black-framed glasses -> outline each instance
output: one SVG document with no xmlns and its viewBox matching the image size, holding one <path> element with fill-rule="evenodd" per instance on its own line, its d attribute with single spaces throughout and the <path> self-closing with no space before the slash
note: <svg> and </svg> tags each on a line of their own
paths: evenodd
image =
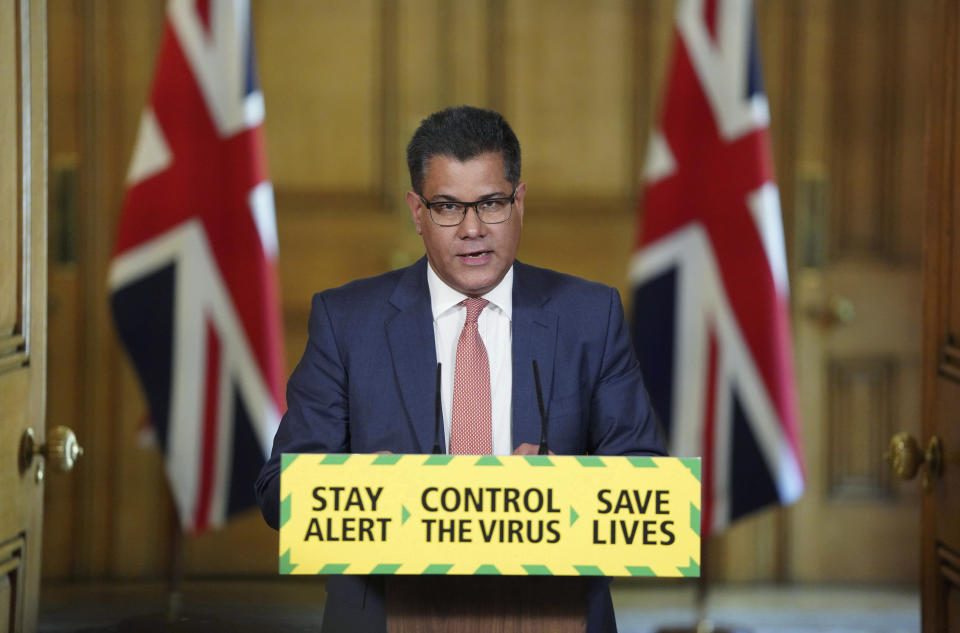
<svg viewBox="0 0 960 633">
<path fill-rule="evenodd" d="M 447 227 L 459 225 L 464 219 L 467 212 L 471 207 L 475 209 L 479 220 L 487 224 L 496 224 L 505 222 L 511 217 L 513 204 L 515 200 L 516 186 L 509 197 L 500 197 L 488 198 L 472 202 L 464 202 L 449 200 L 429 202 L 423 196 L 418 194 L 424 205 L 428 208 L 431 219 L 437 225 Z"/>
</svg>

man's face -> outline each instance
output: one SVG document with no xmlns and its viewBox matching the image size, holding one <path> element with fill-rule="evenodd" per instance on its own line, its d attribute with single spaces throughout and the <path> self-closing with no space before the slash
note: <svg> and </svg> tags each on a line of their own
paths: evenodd
<svg viewBox="0 0 960 633">
<path fill-rule="evenodd" d="M 524 208 L 525 184 L 521 182 L 517 185 L 511 217 L 506 221 L 498 224 L 486 224 L 480 221 L 474 208 L 470 206 L 461 224 L 454 226 L 439 226 L 430 219 L 430 212 L 415 192 L 409 190 L 405 196 L 418 232 L 422 236 L 430 265 L 438 276 L 450 287 L 468 296 L 477 297 L 489 292 L 500 282 L 514 261 L 520 240 Z M 503 158 L 500 153 L 485 153 L 464 162 L 448 156 L 433 156 L 428 162 L 423 188 L 423 196 L 428 202 L 445 201 L 471 202 L 488 198 L 502 198 L 511 196 L 514 187 L 505 177 Z"/>
</svg>

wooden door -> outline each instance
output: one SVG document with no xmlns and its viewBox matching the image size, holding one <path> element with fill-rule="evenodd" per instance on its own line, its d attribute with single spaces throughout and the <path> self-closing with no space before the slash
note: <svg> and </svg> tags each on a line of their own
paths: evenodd
<svg viewBox="0 0 960 633">
<path fill-rule="evenodd" d="M 924 285 L 924 403 L 919 450 L 926 452 L 922 473 L 925 480 L 921 517 L 922 529 L 922 605 L 924 633 L 960 632 L 960 234 L 960 190 L 956 183 L 960 182 L 960 88 L 960 0 L 937 0 L 935 26 L 931 37 L 933 57 L 929 112 L 927 160 L 929 198 L 925 218 Z"/>
<path fill-rule="evenodd" d="M 878 581 L 915 582 L 918 574 L 919 528 L 916 520 L 921 498 L 916 487 L 895 485 L 881 457 L 892 433 L 902 429 L 918 432 L 921 397 L 921 233 L 925 100 L 931 52 L 926 44 L 931 26 L 931 3 L 911 0 L 841 0 L 802 3 L 808 27 L 804 30 L 797 123 L 800 127 L 796 164 L 795 273 L 793 281 L 796 360 L 809 484 L 801 501 L 788 513 L 791 538 L 790 577 L 805 581 Z"/>
<path fill-rule="evenodd" d="M 46 153 L 44 5 L 40 0 L 19 0 L 15 2 L 0 2 L 0 633 L 35 630 L 40 576 L 40 554 L 43 488 L 42 459 L 20 460 L 21 437 L 30 428 L 38 440 L 44 437 L 44 399 L 46 280 Z"/>
</svg>

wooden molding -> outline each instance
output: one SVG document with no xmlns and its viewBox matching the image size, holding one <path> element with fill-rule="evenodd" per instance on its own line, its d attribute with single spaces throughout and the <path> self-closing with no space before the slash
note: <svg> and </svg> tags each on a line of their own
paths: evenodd
<svg viewBox="0 0 960 633">
<path fill-rule="evenodd" d="M 24 349 L 26 345 L 26 340 L 22 335 L 16 334 L 15 334 L 4 337 L 0 337 L 0 357 L 13 354 Z"/>
<path fill-rule="evenodd" d="M 398 7 L 396 2 L 382 2 L 379 11 L 379 35 L 380 39 L 379 84 L 375 92 L 379 96 L 378 105 L 380 120 L 378 160 L 377 170 L 380 189 L 371 193 L 379 197 L 379 206 L 385 206 L 389 195 L 398 185 L 396 181 L 396 165 L 402 158 L 396 143 L 399 133 L 398 113 L 399 99 L 399 44 Z"/>
<path fill-rule="evenodd" d="M 894 493 L 888 470 L 883 462 L 875 457 L 881 455 L 893 430 L 893 419 L 897 406 L 896 360 L 888 357 L 834 360 L 829 362 L 828 379 L 828 427 L 826 436 L 828 444 L 824 453 L 827 457 L 827 496 L 834 500 L 870 500 L 877 501 L 892 498 Z"/>
<path fill-rule="evenodd" d="M 955 585 L 957 590 L 960 590 L 960 555 L 942 545 L 937 548 L 937 555 L 939 567 L 942 576 L 950 582 Z"/>
<path fill-rule="evenodd" d="M 0 372 L 16 368 L 21 367 L 29 362 L 29 355 L 27 351 L 26 340 L 22 335 L 16 334 L 4 337 L 0 337 Z"/>
<path fill-rule="evenodd" d="M 833 32 L 830 39 L 832 47 L 830 122 L 829 172 L 832 186 L 830 208 L 834 213 L 830 221 L 830 260 L 862 256 L 895 264 L 899 258 L 893 229 L 899 208 L 897 172 L 902 168 L 898 151 L 901 145 L 900 112 L 903 106 L 903 96 L 897 92 L 902 87 L 904 75 L 900 62 L 904 39 L 901 35 L 902 10 L 897 3 L 876 4 L 863 0 L 855 0 L 831 4 Z M 872 25 L 877 27 L 879 35 L 872 38 L 863 36 Z M 863 130 L 869 124 L 871 132 Z"/>
<path fill-rule="evenodd" d="M 960 383 L 960 347 L 948 342 L 942 347 L 940 355 L 940 360 L 938 369 L 941 376 L 955 381 Z"/>
<path fill-rule="evenodd" d="M 398 205 L 403 205 L 402 199 L 385 203 L 387 190 L 365 191 L 308 189 L 281 186 L 275 186 L 275 204 L 279 217 L 296 214 L 317 216 L 368 213 L 373 221 L 379 213 L 387 214 Z M 526 198 L 526 207 L 537 215 L 556 216 L 571 219 L 579 217 L 633 217 L 636 210 L 636 201 L 632 196 L 603 194 L 593 195 L 558 195 L 536 191 Z"/>
<path fill-rule="evenodd" d="M 386 210 L 385 202 L 387 193 L 382 189 L 366 191 L 360 190 L 332 190 L 310 189 L 275 185 L 274 190 L 275 206 L 280 217 L 290 214 L 306 214 L 320 216 L 329 215 L 367 213 L 373 216 Z"/>
<path fill-rule="evenodd" d="M 23 537 L 17 537 L 0 545 L 0 619 L 0 627 L 12 626 L 14 631 L 19 631 L 23 623 L 23 613 L 22 604 L 24 588 L 24 558 L 25 542 Z"/>
<path fill-rule="evenodd" d="M 487 0 L 487 31 L 486 40 L 488 44 L 487 65 L 486 74 L 488 83 L 486 91 L 490 108 L 502 112 L 507 101 L 506 87 L 507 55 L 505 48 L 507 44 L 506 27 L 506 11 L 505 0 Z"/>
<path fill-rule="evenodd" d="M 0 575 L 7 575 L 19 568 L 22 562 L 24 543 L 23 537 L 18 537 L 0 545 Z"/>
</svg>

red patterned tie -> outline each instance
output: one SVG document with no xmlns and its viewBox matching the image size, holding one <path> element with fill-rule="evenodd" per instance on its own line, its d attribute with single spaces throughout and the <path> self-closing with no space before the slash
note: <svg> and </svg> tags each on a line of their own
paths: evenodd
<svg viewBox="0 0 960 633">
<path fill-rule="evenodd" d="M 460 303 L 467 308 L 466 320 L 458 342 L 456 358 L 450 448 L 450 454 L 492 454 L 491 395 L 488 356 L 478 330 L 478 317 L 489 301 L 478 298 L 469 298 Z"/>
</svg>

